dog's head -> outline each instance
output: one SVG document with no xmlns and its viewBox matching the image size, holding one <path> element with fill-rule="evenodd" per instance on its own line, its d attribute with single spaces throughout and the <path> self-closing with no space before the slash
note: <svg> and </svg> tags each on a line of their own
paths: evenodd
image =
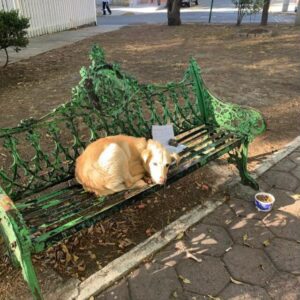
<svg viewBox="0 0 300 300">
<path fill-rule="evenodd" d="M 167 175 L 170 165 L 174 160 L 178 165 L 179 161 L 179 156 L 175 153 L 170 154 L 159 142 L 152 140 L 148 140 L 147 147 L 141 154 L 144 165 L 147 171 L 150 175 L 153 182 L 157 184 L 161 184 L 161 185 L 165 183 L 167 179 Z"/>
</svg>

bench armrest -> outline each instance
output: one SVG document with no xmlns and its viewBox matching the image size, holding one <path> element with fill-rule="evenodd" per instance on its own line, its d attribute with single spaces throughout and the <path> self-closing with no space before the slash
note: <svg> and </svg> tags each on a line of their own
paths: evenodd
<svg viewBox="0 0 300 300">
<path fill-rule="evenodd" d="M 247 136 L 248 141 L 252 141 L 255 137 L 263 133 L 266 129 L 266 123 L 261 113 L 258 111 L 252 108 L 231 103 L 227 102 L 223 102 L 215 97 L 208 91 L 206 91 L 207 95 L 206 96 L 207 101 L 206 102 L 208 110 L 208 123 L 212 122 L 217 125 L 232 132 L 236 133 L 243 136 Z"/>
<path fill-rule="evenodd" d="M 207 88 L 201 75 L 200 69 L 195 59 L 191 59 L 189 68 L 189 72 L 191 73 L 193 78 L 198 101 L 197 104 L 201 112 L 203 119 L 206 124 L 216 125 L 245 137 L 246 136 L 248 141 L 252 141 L 256 136 L 263 133 L 266 129 L 266 123 L 261 113 L 255 109 L 227 102 L 223 102 L 213 95 Z"/>
</svg>

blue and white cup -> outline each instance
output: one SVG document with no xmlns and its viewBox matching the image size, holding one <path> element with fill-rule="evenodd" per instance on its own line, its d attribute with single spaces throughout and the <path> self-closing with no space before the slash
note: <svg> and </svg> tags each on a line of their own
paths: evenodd
<svg viewBox="0 0 300 300">
<path fill-rule="evenodd" d="M 272 194 L 263 192 L 260 192 L 255 195 L 255 205 L 257 209 L 258 210 L 264 212 L 269 212 L 272 208 L 275 201 L 275 197 Z M 271 201 L 267 202 L 262 201 L 258 199 L 257 200 L 257 196 L 261 196 L 259 195 L 264 196 L 268 196 Z"/>
</svg>

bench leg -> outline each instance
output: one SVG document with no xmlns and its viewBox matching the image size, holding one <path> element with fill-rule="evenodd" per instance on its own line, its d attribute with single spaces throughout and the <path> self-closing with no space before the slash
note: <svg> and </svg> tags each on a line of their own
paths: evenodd
<svg viewBox="0 0 300 300">
<path fill-rule="evenodd" d="M 241 145 L 240 151 L 239 149 L 236 154 L 230 154 L 230 162 L 234 162 L 238 168 L 242 183 L 251 187 L 256 190 L 259 190 L 259 186 L 255 179 L 250 175 L 247 169 L 248 151 L 248 146 L 249 144 L 250 143 L 246 142 Z"/>
<path fill-rule="evenodd" d="M 23 276 L 28 285 L 34 299 L 37 300 L 41 300 L 43 299 L 41 293 L 41 292 L 36 274 L 33 264 L 32 265 L 31 255 L 27 255 L 23 257 L 22 258 L 21 267 Z"/>
<path fill-rule="evenodd" d="M 37 300 L 41 300 L 43 299 L 37 278 L 31 258 L 31 242 L 29 237 L 29 233 L 23 220 L 22 215 L 18 211 L 9 197 L 2 191 L 0 186 L 0 231 L 4 238 L 5 243 L 13 265 L 17 267 L 21 267 L 23 276 L 28 285 L 30 290 L 32 294 L 33 299 Z"/>
</svg>

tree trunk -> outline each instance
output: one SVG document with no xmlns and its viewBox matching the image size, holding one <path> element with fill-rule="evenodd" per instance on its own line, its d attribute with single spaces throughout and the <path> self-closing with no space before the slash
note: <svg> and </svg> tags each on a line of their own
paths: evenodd
<svg viewBox="0 0 300 300">
<path fill-rule="evenodd" d="M 241 8 L 239 6 L 238 11 L 237 17 L 237 21 L 236 25 L 239 26 L 241 25 L 243 17 L 243 13 Z"/>
<path fill-rule="evenodd" d="M 262 14 L 261 23 L 261 25 L 265 25 L 263 26 L 267 25 L 268 21 L 268 16 L 269 8 L 271 0 L 265 0 L 264 3 Z"/>
<path fill-rule="evenodd" d="M 298 1 L 297 12 L 295 20 L 295 24 L 296 26 L 300 26 L 300 1 Z"/>
<path fill-rule="evenodd" d="M 180 10 L 181 0 L 167 0 L 168 16 L 168 25 L 171 26 L 181 25 L 180 12 Z"/>
<path fill-rule="evenodd" d="M 7 67 L 9 61 L 9 57 L 8 53 L 7 48 L 3 48 L 4 51 L 6 55 L 6 61 L 4 65 L 2 66 L 3 68 Z"/>
</svg>

